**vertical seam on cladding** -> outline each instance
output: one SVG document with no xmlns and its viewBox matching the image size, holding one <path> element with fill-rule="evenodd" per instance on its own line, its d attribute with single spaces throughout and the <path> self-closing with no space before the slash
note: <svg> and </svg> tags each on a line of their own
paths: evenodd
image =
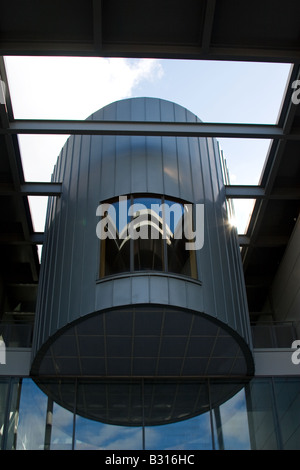
<svg viewBox="0 0 300 470">
<path fill-rule="evenodd" d="M 46 261 L 44 257 L 46 248 L 49 244 L 47 235 L 45 238 L 43 250 L 44 250 L 43 263 L 40 277 L 39 282 L 39 287 L 37 303 L 37 310 L 39 313 L 38 322 L 36 321 L 36 325 L 34 329 L 34 337 L 37 344 L 40 344 L 41 334 L 44 335 L 45 331 L 45 318 L 42 314 L 45 310 L 45 304 L 47 304 L 47 297 L 45 295 L 46 275 L 45 275 L 48 270 L 46 270 Z M 51 213 L 50 198 L 48 201 L 46 215 L 46 222 L 48 222 Z M 46 301 L 45 298 L 46 297 Z"/>
<path fill-rule="evenodd" d="M 219 146 L 218 142 L 214 139 L 212 139 L 212 145 L 213 149 L 214 161 L 217 177 L 217 182 L 219 194 L 221 193 L 221 182 L 222 180 L 220 176 L 220 168 L 218 164 L 220 163 L 220 157 Z M 225 251 L 226 265 L 227 263 L 226 269 L 229 275 L 228 278 L 229 286 L 230 284 L 231 297 L 233 301 L 233 306 L 235 310 L 235 302 L 236 299 L 239 306 L 239 299 L 237 299 L 233 292 L 232 280 L 232 276 L 230 275 L 229 262 L 228 247 L 228 243 L 225 243 Z M 226 313 L 227 322 L 229 322 L 228 311 L 228 307 L 225 292 L 224 273 L 223 262 L 222 265 L 222 278 L 223 282 L 224 302 Z M 221 229 L 226 241 L 226 231 L 223 223 Z M 236 330 L 236 311 L 233 312 L 234 327 Z M 223 221 L 222 207 L 220 207 L 221 215 Z M 222 261 L 221 249 L 220 247 L 220 256 Z M 236 272 L 234 272 L 234 277 L 236 277 Z M 218 241 L 219 239 L 219 231 L 218 233 Z"/>
<path fill-rule="evenodd" d="M 67 156 L 69 143 L 69 139 L 68 139 L 65 145 L 61 154 L 60 171 L 60 178 L 63 183 L 64 181 L 66 166 Z M 60 209 L 59 215 L 58 228 L 57 238 L 58 242 L 61 237 L 61 211 Z M 55 255 L 55 267 L 57 262 L 58 256 L 58 249 Z M 64 194 L 62 194 L 60 200 L 60 205 L 62 208 L 62 199 L 64 196 Z M 48 337 L 50 333 L 50 329 L 51 321 L 49 326 Z M 61 282 L 59 288 L 60 290 L 61 288 Z M 59 308 L 57 308 L 57 312 L 59 312 Z M 55 272 L 56 274 L 56 270 L 55 268 Z M 52 320 L 52 316 L 51 314 L 51 318 Z M 59 296 L 56 297 L 59 298 Z"/>
<path fill-rule="evenodd" d="M 223 176 L 221 164 L 221 157 L 220 148 L 218 142 L 217 148 L 218 154 L 218 158 L 216 164 L 219 169 L 219 178 L 223 183 L 223 189 L 224 187 Z M 232 231 L 235 228 L 232 228 L 229 234 L 229 242 L 232 255 L 234 262 L 235 260 L 235 248 L 233 245 L 234 241 L 232 235 L 233 235 Z M 236 315 L 241 315 L 240 296 L 240 290 L 237 301 L 239 311 L 234 313 L 234 327 L 236 330 L 237 326 Z M 228 248 L 228 242 L 225 245 L 227 261 L 227 265 L 229 274 L 230 274 L 230 266 L 229 262 L 230 258 Z M 232 282 L 232 277 L 233 276 L 229 275 L 229 280 L 231 292 L 232 299 L 236 298 L 235 297 Z M 236 264 L 235 262 L 234 269 L 234 276 L 236 284 L 236 287 L 238 287 L 239 280 L 237 279 Z M 223 232 L 226 241 L 226 232 L 224 223 L 223 225 Z M 241 324 L 243 333 L 244 333 L 244 329 L 241 320 L 240 321 Z M 226 204 L 226 199 L 225 202 Z"/>
<path fill-rule="evenodd" d="M 53 301 L 54 299 L 52 295 L 51 305 L 51 309 L 50 311 L 51 315 L 49 315 L 49 311 L 48 313 L 49 317 L 49 321 L 47 334 L 48 338 L 50 335 L 51 327 L 53 319 L 53 314 L 52 310 L 53 306 Z M 68 140 L 65 145 L 61 154 L 61 158 L 65 165 L 67 149 L 68 145 Z M 55 264 L 54 275 L 56 278 L 56 267 L 57 257 L 57 253 L 56 251 L 55 258 Z M 58 225 L 60 228 L 60 220 L 61 218 L 59 213 L 59 218 Z M 45 323 L 46 317 L 44 320 L 44 332 L 45 330 Z M 57 235 L 57 239 L 59 239 L 59 235 Z M 61 199 L 63 196 L 62 194 Z M 62 167 L 62 162 L 61 165 Z M 61 172 L 61 167 L 60 170 Z"/>
<path fill-rule="evenodd" d="M 224 295 L 225 290 L 224 275 L 222 267 L 222 261 L 220 244 L 220 240 L 218 227 L 216 223 L 218 219 L 217 218 L 216 207 L 216 203 L 212 178 L 212 170 L 210 150 L 208 142 L 209 142 L 209 138 L 207 138 L 206 141 L 206 146 L 207 150 L 209 167 L 210 171 L 210 180 L 212 192 L 213 202 L 213 208 L 215 223 L 217 228 L 216 232 L 216 236 L 218 247 L 217 253 L 219 262 L 221 267 L 221 280 L 223 289 L 222 290 L 222 295 L 224 302 L 225 309 L 224 314 L 225 312 L 226 320 L 223 317 L 222 320 L 223 321 L 228 323 L 228 316 L 226 303 L 225 298 L 225 293 Z M 213 163 L 215 163 L 214 157 L 214 153 L 213 138 L 211 138 L 213 155 L 212 157 L 213 159 Z"/>
<path fill-rule="evenodd" d="M 161 162 L 162 180 L 162 186 L 163 194 L 165 194 L 165 184 L 164 167 L 163 149 L 162 141 L 162 137 L 158 137 L 160 140 L 160 146 Z M 159 117 L 161 123 L 162 121 L 162 116 L 161 101 L 159 101 Z"/>
<path fill-rule="evenodd" d="M 77 231 L 76 228 L 76 224 L 78 209 L 78 188 L 79 184 L 80 164 L 81 159 L 82 141 L 82 136 L 74 136 L 74 145 L 76 138 L 80 140 L 78 145 L 73 147 L 79 147 L 78 152 L 78 162 L 76 176 L 77 180 L 75 184 L 74 184 L 76 192 L 76 203 L 74 212 L 73 216 L 74 218 L 73 223 L 72 238 L 71 249 L 71 253 L 70 270 L 72 274 L 72 270 L 74 259 L 74 251 L 75 239 Z M 70 311 L 71 297 L 73 278 L 74 277 L 70 276 L 69 286 L 68 303 L 68 322 L 70 322 Z M 74 148 L 73 150 L 73 161 L 74 159 Z"/>
<path fill-rule="evenodd" d="M 59 315 L 56 320 L 56 327 L 58 330 L 59 326 L 59 321 L 61 317 L 61 303 L 62 287 L 63 275 L 64 271 L 63 266 L 61 270 L 60 282 L 59 305 L 58 309 Z M 64 221 L 63 238 L 63 242 L 62 246 L 65 246 L 66 234 L 67 221 L 67 217 L 69 209 L 69 205 L 67 203 L 66 208 L 66 216 Z M 68 139 L 66 155 L 66 167 L 69 154 L 69 147 L 71 147 L 71 145 L 69 145 L 71 141 L 72 140 L 72 152 L 73 150 L 73 145 L 74 139 L 69 139 Z M 71 158 L 69 173 L 68 178 L 71 179 L 72 169 L 72 161 L 73 159 Z M 68 198 L 69 196 L 69 184 L 68 186 Z M 65 256 L 65 251 L 62 258 L 63 260 Z M 64 267 L 64 262 L 63 265 Z"/>
<path fill-rule="evenodd" d="M 59 233 L 60 222 L 61 218 L 60 216 L 60 212 L 59 210 L 58 217 L 58 221 L 57 218 L 57 213 L 55 216 L 55 225 L 56 229 L 54 234 L 52 236 L 52 240 L 54 244 L 54 238 L 56 238 L 56 243 L 58 243 Z M 50 333 L 50 329 L 51 321 L 53 314 L 53 309 L 54 297 L 55 296 L 51 295 L 51 299 L 50 310 L 51 313 L 49 321 L 49 327 L 48 336 Z M 53 271 L 54 275 L 55 275 L 57 268 L 57 249 L 56 249 L 53 263 L 51 263 L 53 267 Z M 58 201 L 56 197 L 55 204 L 55 213 L 57 207 Z M 51 259 L 52 261 L 52 257 L 51 255 Z M 53 248 L 53 243 L 52 246 Z"/>
<path fill-rule="evenodd" d="M 80 312 L 82 312 L 82 304 L 83 300 L 82 289 L 84 274 L 85 243 L 86 232 L 86 228 L 83 232 L 83 242 L 82 240 L 83 248 L 83 253 L 81 267 L 81 287 L 80 291 L 81 295 L 80 300 Z M 86 137 L 89 139 L 88 154 L 87 178 L 86 187 L 86 196 L 85 213 L 87 213 L 88 201 L 88 190 L 89 186 L 90 168 L 90 164 L 91 144 L 91 137 L 90 135 Z M 98 261 L 98 266 L 99 264 L 100 258 L 97 255 Z M 99 255 L 99 251 L 98 254 Z"/>
<path fill-rule="evenodd" d="M 216 291 L 215 287 L 214 276 L 212 275 L 213 271 L 212 260 L 212 255 L 211 240 L 209 236 L 207 238 L 208 248 L 207 252 L 208 250 L 209 257 L 208 255 L 209 261 L 211 274 L 211 278 L 213 294 L 214 314 L 217 319 L 218 317 L 217 307 L 216 300 L 216 296 L 215 298 Z M 207 199 L 206 194 L 206 190 L 203 178 L 204 173 L 203 168 L 201 142 L 206 145 L 206 139 L 201 140 L 201 138 L 198 138 L 199 158 L 202 177 L 203 187 L 203 191 L 204 201 L 208 200 Z M 207 210 L 205 210 L 205 213 L 204 222 L 207 228 L 208 225 L 208 219 Z M 204 289 L 204 297 L 205 295 L 206 289 Z M 208 284 L 207 287 L 208 289 Z M 205 298 L 204 301 L 205 303 Z"/>
</svg>

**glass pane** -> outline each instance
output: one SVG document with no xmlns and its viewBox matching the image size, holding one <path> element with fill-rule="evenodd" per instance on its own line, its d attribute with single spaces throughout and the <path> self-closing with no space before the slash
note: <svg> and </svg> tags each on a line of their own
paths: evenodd
<svg viewBox="0 0 300 470">
<path fill-rule="evenodd" d="M 113 449 L 118 450 L 127 449 L 142 450 L 142 429 L 141 384 L 138 382 L 122 382 L 117 380 L 109 382 L 93 380 L 90 380 L 83 380 L 78 383 L 77 396 L 77 410 L 75 430 L 75 449 L 79 450 L 90 449 Z"/>
<path fill-rule="evenodd" d="M 48 402 L 46 423 L 45 434 L 45 450 L 72 450 L 73 421 L 73 413 L 69 411 L 55 403 L 49 397 Z"/>
<path fill-rule="evenodd" d="M 131 427 L 112 425 L 99 422 L 86 418 L 80 416 L 76 416 L 76 421 L 75 450 L 142 450 L 142 427 Z"/>
<path fill-rule="evenodd" d="M 183 204 L 178 203 L 165 199 L 165 217 L 166 223 L 172 235 L 167 240 L 167 246 L 168 272 L 180 274 L 195 278 L 197 277 L 195 251 L 186 249 L 187 239 L 185 235 L 185 228 L 184 221 L 185 213 Z"/>
<path fill-rule="evenodd" d="M 108 382 L 94 380 L 84 380 L 79 382 L 77 393 L 77 406 L 76 410 L 79 415 L 96 421 L 119 425 L 140 425 L 142 421 L 141 398 L 141 384 L 138 382 L 126 382 L 115 380 Z"/>
<path fill-rule="evenodd" d="M 272 396 L 272 384 L 270 379 L 254 379 L 246 387 L 246 393 L 249 425 L 251 444 L 251 450 L 274 450 L 278 449 L 276 428 L 275 423 L 275 413 L 274 402 Z"/>
<path fill-rule="evenodd" d="M 30 379 L 23 379 L 21 389 L 18 414 L 19 414 L 18 424 L 16 432 L 16 441 L 13 448 L 20 450 L 39 450 L 72 449 L 73 421 L 73 413 L 56 403 L 49 397 Z M 74 384 L 60 383 L 59 387 L 60 393 L 60 397 L 63 401 L 66 395 L 70 396 L 70 388 L 73 398 L 75 393 Z M 46 383 L 42 383 L 43 389 L 50 391 Z M 54 381 L 51 385 L 52 388 Z"/>
<path fill-rule="evenodd" d="M 6 412 L 8 393 L 9 384 L 8 379 L 2 378 L 0 378 L 0 449 L 2 449 L 3 439 L 4 435 L 4 431 Z"/>
<path fill-rule="evenodd" d="M 286 450 L 300 450 L 300 378 L 275 378 L 274 383 L 277 411 L 282 442 L 282 448 Z"/>
<path fill-rule="evenodd" d="M 44 450 L 45 432 L 45 428 L 47 405 L 47 397 L 37 386 L 31 379 L 23 379 L 22 383 L 19 407 L 19 416 L 16 440 L 16 450 Z"/>
<path fill-rule="evenodd" d="M 124 196 L 116 200 L 108 201 L 100 205 L 101 209 L 99 212 L 102 217 L 97 227 L 97 234 L 100 239 L 100 278 L 110 275 L 132 271 L 166 271 L 191 277 L 197 279 L 196 254 L 194 249 L 189 249 L 195 242 L 196 235 L 193 230 L 194 221 L 192 214 L 193 208 L 191 204 L 186 204 L 159 197 L 150 197 L 146 195 L 133 198 Z"/>
<path fill-rule="evenodd" d="M 118 201 L 107 203 L 107 209 L 105 216 L 102 220 L 104 225 L 106 223 L 107 230 L 105 230 L 108 236 L 100 241 L 100 258 L 101 262 L 100 267 L 100 278 L 109 275 L 130 271 L 130 239 L 128 235 L 128 226 L 129 220 L 128 209 L 130 205 L 130 198 L 119 198 Z"/>
<path fill-rule="evenodd" d="M 132 232 L 132 236 L 134 240 L 134 271 L 147 270 L 163 271 L 164 267 L 163 232 L 163 223 L 161 209 L 161 198 L 156 198 L 141 197 L 134 199 L 134 204 L 131 209 L 133 218 L 131 224 Z"/>
<path fill-rule="evenodd" d="M 212 411 L 213 415 L 214 433 L 215 448 L 222 450 L 251 450 L 249 429 L 248 425 L 247 406 L 244 387 L 240 391 L 224 403 L 219 406 L 215 406 Z M 226 384 L 220 384 L 219 387 L 226 386 Z"/>
<path fill-rule="evenodd" d="M 18 418 L 19 412 L 18 407 L 21 388 L 21 380 L 17 378 L 11 380 L 10 396 L 9 405 L 10 407 L 8 411 L 8 419 L 7 426 L 5 430 L 6 438 L 6 450 L 16 449 L 16 437 L 17 437 L 16 433 L 18 422 Z"/>
<path fill-rule="evenodd" d="M 208 391 L 207 382 L 183 382 L 169 381 L 167 382 L 146 380 L 144 386 L 144 417 L 146 426 L 145 429 L 145 448 L 155 450 L 178 449 L 212 449 L 212 439 L 210 423 Z M 195 416 L 198 412 L 199 416 Z"/>
<path fill-rule="evenodd" d="M 157 426 L 149 426 L 145 428 L 145 450 L 166 450 L 170 449 L 189 450 L 208 450 L 212 449 L 212 441 L 209 412 L 190 419 L 174 423 Z"/>
</svg>

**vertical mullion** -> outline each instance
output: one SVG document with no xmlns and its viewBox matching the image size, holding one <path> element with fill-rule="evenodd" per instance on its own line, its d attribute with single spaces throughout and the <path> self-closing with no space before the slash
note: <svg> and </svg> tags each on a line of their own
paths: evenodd
<svg viewBox="0 0 300 470">
<path fill-rule="evenodd" d="M 215 450 L 216 450 L 215 444 L 214 429 L 213 419 L 212 412 L 211 396 L 210 385 L 210 381 L 208 378 L 207 380 L 208 394 L 209 400 L 209 404 L 210 422 L 211 435 L 212 445 L 212 449 Z"/>
<path fill-rule="evenodd" d="M 134 271 L 134 241 L 131 236 L 129 240 L 130 246 L 130 273 L 133 273 Z M 134 203 L 134 199 L 133 195 L 130 195 L 130 205 L 131 207 Z M 129 223 L 130 225 L 133 219 L 133 216 L 131 214 L 130 218 Z"/>
<path fill-rule="evenodd" d="M 75 448 L 75 444 L 76 424 L 76 418 L 77 400 L 77 392 L 78 382 L 78 378 L 75 378 L 74 389 L 75 387 L 74 394 L 74 399 L 73 418 L 73 422 L 72 441 L 72 450 L 76 449 Z"/>
<path fill-rule="evenodd" d="M 167 241 L 165 231 L 165 222 L 166 224 L 165 209 L 164 205 L 165 203 L 165 198 L 163 194 L 161 199 L 162 211 L 163 227 L 162 246 L 162 250 L 163 268 L 163 272 L 167 273 L 168 271 L 168 267 L 167 248 Z"/>
<path fill-rule="evenodd" d="M 141 392 L 142 398 L 141 396 L 142 402 L 142 450 L 145 450 L 145 418 L 144 401 L 144 378 L 142 378 L 141 385 Z"/>
</svg>

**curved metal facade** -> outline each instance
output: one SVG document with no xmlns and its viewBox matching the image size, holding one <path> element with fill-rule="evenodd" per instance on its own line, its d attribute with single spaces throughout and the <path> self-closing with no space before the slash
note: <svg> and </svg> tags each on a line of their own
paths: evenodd
<svg viewBox="0 0 300 470">
<path fill-rule="evenodd" d="M 70 136 L 60 154 L 53 175 L 53 181 L 64 183 L 61 198 L 49 198 L 35 329 L 32 371 L 34 375 L 53 375 L 161 377 L 222 376 L 248 376 L 253 374 L 251 338 L 242 269 L 236 232 L 228 223 L 222 167 L 217 140 L 211 138 L 108 136 Z M 119 196 L 139 193 L 161 195 L 195 204 L 204 204 L 204 246 L 196 251 L 197 279 L 149 271 L 121 274 L 99 280 L 100 244 L 96 234 L 97 217 L 96 210 L 100 202 Z M 89 119 L 98 120 L 190 122 L 200 121 L 195 115 L 177 104 L 153 98 L 134 98 L 113 103 L 94 113 Z"/>
</svg>

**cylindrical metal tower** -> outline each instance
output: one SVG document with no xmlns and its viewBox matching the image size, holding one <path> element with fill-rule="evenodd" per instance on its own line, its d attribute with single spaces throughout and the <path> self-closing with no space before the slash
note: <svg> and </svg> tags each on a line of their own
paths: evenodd
<svg viewBox="0 0 300 470">
<path fill-rule="evenodd" d="M 74 135 L 68 139 L 59 156 L 53 174 L 53 181 L 63 183 L 62 197 L 49 199 L 45 233 L 34 340 L 32 370 L 33 376 L 119 377 L 175 377 L 183 379 L 194 377 L 250 377 L 253 373 L 252 347 L 246 296 L 236 231 L 229 223 L 221 157 L 217 141 L 212 138 L 183 137 Z M 116 102 L 101 109 L 88 118 L 92 120 L 131 121 L 200 122 L 196 116 L 178 104 L 154 98 L 134 98 Z M 192 249 L 186 249 L 187 235 L 180 224 L 186 220 L 192 221 L 190 228 L 197 242 Z M 152 236 L 141 236 L 142 225 L 147 230 Z M 99 240 L 101 222 L 106 227 Z"/>
</svg>

